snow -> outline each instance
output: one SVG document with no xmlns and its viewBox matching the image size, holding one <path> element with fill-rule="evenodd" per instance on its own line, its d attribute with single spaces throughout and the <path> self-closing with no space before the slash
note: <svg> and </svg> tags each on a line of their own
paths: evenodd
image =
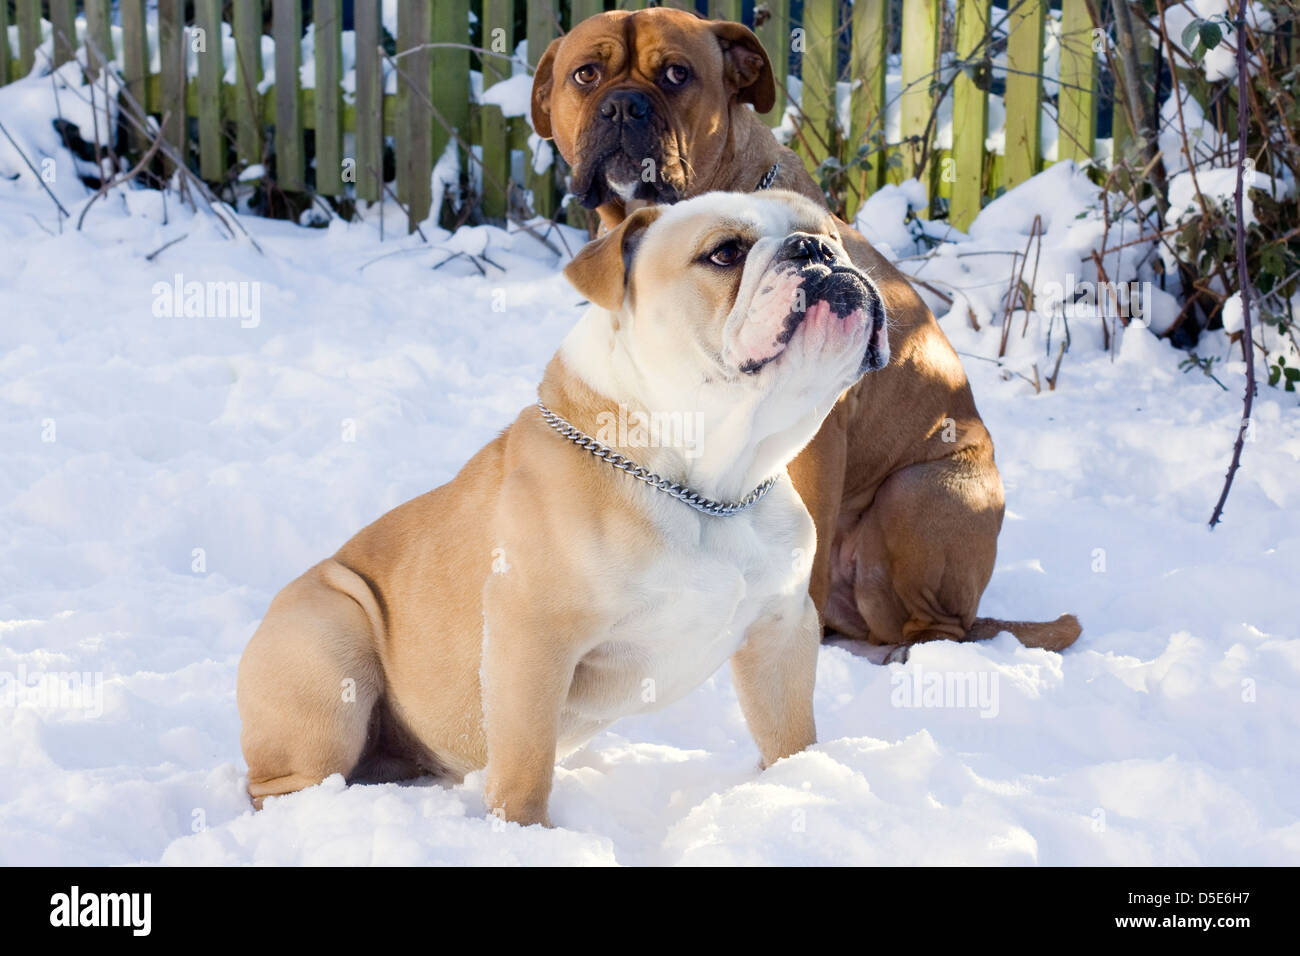
<svg viewBox="0 0 1300 956">
<path fill-rule="evenodd" d="M 1220 27 L 1222 40 L 1214 49 L 1205 51 L 1201 67 L 1208 81 L 1236 80 L 1237 75 L 1235 30 L 1230 30 L 1230 26 L 1236 20 L 1237 3 L 1226 0 L 1186 0 L 1179 4 L 1168 4 L 1165 10 L 1165 27 L 1170 42 L 1186 53 L 1192 52 L 1182 40 L 1183 31 L 1196 19 L 1213 21 Z M 1275 25 L 1271 13 L 1262 3 L 1249 2 L 1246 9 L 1246 21 L 1254 31 L 1271 31 Z M 1252 56 L 1247 68 L 1251 74 L 1257 71 L 1257 59 Z M 1151 43 L 1156 44 L 1160 38 L 1156 31 L 1151 31 Z"/>
<path fill-rule="evenodd" d="M 1243 304 L 1240 292 L 1234 292 L 1224 303 L 1221 317 L 1224 330 L 1229 333 L 1241 332 L 1244 326 L 1244 313 Z"/>
<path fill-rule="evenodd" d="M 1200 166 L 1219 154 L 1224 145 L 1222 135 L 1205 117 L 1201 105 L 1182 84 L 1174 84 L 1174 88 L 1164 102 L 1161 111 L 1161 130 L 1157 138 L 1167 175 L 1172 176 L 1188 168 L 1183 135 L 1184 130 L 1195 165 Z"/>
<path fill-rule="evenodd" d="M 1137 238 L 1145 234 L 1131 213 L 1114 217 L 1107 230 L 1099 190 L 1072 160 L 1056 164 L 987 204 L 964 234 L 943 222 L 901 221 L 905 209 L 925 209 L 924 191 L 914 182 L 873 194 L 858 213 L 854 222 L 869 238 L 887 248 L 903 272 L 923 280 L 954 300 L 953 313 L 968 325 L 970 315 L 982 327 L 1001 322 L 1006 288 L 1019 276 L 1030 289 L 1035 311 L 1015 317 L 1014 328 L 1037 331 L 1033 337 L 1018 336 L 1004 360 L 1006 368 L 1028 374 L 1035 364 L 1042 366 L 1044 350 L 1056 348 L 1065 332 L 1099 346 L 1107 339 L 1102 329 L 1102 315 L 1113 325 L 1115 308 L 1107 310 L 1105 297 L 1112 289 L 1122 303 L 1124 314 L 1142 320 L 1158 332 L 1167 329 L 1178 313 L 1176 276 L 1164 289 L 1155 270 L 1156 243 Z M 921 287 L 932 308 L 948 310 L 947 304 Z M 1103 276 L 1091 254 L 1102 247 L 1106 242 Z M 1041 224 L 1042 242 L 1032 236 L 1035 218 Z M 1121 197 L 1111 197 L 1112 210 L 1121 208 Z"/>
<path fill-rule="evenodd" d="M 526 74 L 521 72 L 491 86 L 481 94 L 480 102 L 499 106 L 504 117 L 528 116 L 530 112 L 532 79 Z"/>
<path fill-rule="evenodd" d="M 1235 197 L 1238 174 L 1235 166 L 1221 168 L 1197 167 L 1194 180 L 1191 172 L 1180 172 L 1169 181 L 1168 195 L 1172 215 L 1199 216 L 1199 202 L 1196 197 L 1197 186 L 1203 197 L 1211 203 L 1226 207 L 1235 218 Z M 1243 198 L 1243 218 L 1248 226 L 1257 223 L 1251 194 L 1252 190 L 1263 191 L 1280 200 L 1289 198 L 1291 191 L 1289 185 L 1250 168 L 1247 173 Z"/>
<path fill-rule="evenodd" d="M 117 188 L 74 227 L 89 194 L 52 129 L 49 77 L 0 88 L 0 116 L 38 168 L 52 159 L 52 189 L 74 217 L 59 227 L 52 202 L 7 140 L 0 143 L 0 863 L 602 864 L 843 863 L 1227 864 L 1300 862 L 1300 648 L 1293 590 L 1300 559 L 1300 427 L 1294 395 L 1263 386 L 1223 525 L 1205 528 L 1239 424 L 1244 363 L 1220 333 L 1201 340 L 1227 393 L 1135 321 L 1104 352 L 1095 310 L 1075 314 L 1057 388 L 1037 393 L 1018 373 L 1051 372 L 1047 316 L 1017 310 L 1001 366 L 1001 294 L 1037 212 L 1045 226 L 1037 283 L 1089 278 L 1084 255 L 1101 234 L 1099 196 L 1071 163 L 1058 164 L 987 207 L 966 235 L 907 216 L 915 184 L 878 192 L 865 219 L 905 268 L 955 296 L 952 308 L 925 292 L 964 361 L 996 448 L 1009 504 L 996 568 L 981 613 L 1041 620 L 1071 610 L 1083 619 L 1084 637 L 1063 655 L 1025 649 L 1006 636 L 985 643 L 918 646 L 905 664 L 874 665 L 849 642 L 827 644 L 819 660 L 816 705 L 820 744 L 761 772 L 726 669 L 666 711 L 621 722 L 556 768 L 551 830 L 503 824 L 483 811 L 481 772 L 463 782 L 344 787 L 339 779 L 249 810 L 233 690 L 238 657 L 275 591 L 379 514 L 443 482 L 531 401 L 545 363 L 581 310 L 559 270 L 581 239 L 571 230 L 538 237 L 484 226 L 405 238 L 397 206 L 386 207 L 387 241 L 379 241 L 378 206 L 319 230 L 242 216 L 260 251 L 169 194 Z M 156 285 L 172 286 L 180 282 L 256 284 L 258 315 L 156 316 Z M 936 706 L 925 694 L 935 674 L 986 689 L 979 706 Z M 1107 258 L 1110 276 L 1140 279 L 1152 252 L 1139 244 Z M 88 129 L 89 109 L 64 88 L 62 113 Z"/>
</svg>

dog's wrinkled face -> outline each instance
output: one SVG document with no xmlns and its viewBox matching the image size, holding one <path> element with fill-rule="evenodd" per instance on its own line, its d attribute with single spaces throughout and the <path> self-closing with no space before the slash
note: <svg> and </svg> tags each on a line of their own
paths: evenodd
<svg viewBox="0 0 1300 956">
<path fill-rule="evenodd" d="M 612 11 L 589 18 L 549 46 L 534 75 L 532 115 L 534 127 L 543 137 L 553 137 L 562 156 L 573 166 L 572 190 L 589 209 L 613 201 L 645 200 L 667 205 L 689 193 L 691 185 L 720 161 L 727 141 L 729 112 L 737 102 L 753 104 L 761 113 L 771 109 L 776 93 L 771 65 L 757 38 L 742 24 L 701 20 L 683 11 L 669 8 L 653 8 L 634 12 Z"/>
<path fill-rule="evenodd" d="M 752 393 L 807 396 L 820 406 L 866 373 L 888 364 L 889 351 L 883 302 L 872 281 L 852 264 L 840 241 L 833 216 L 810 200 L 789 192 L 776 190 L 758 194 L 710 193 L 667 208 L 641 208 L 615 230 L 589 244 L 566 269 L 566 275 L 588 298 L 617 315 L 616 334 L 633 340 L 628 350 L 679 390 L 717 383 Z"/>
</svg>

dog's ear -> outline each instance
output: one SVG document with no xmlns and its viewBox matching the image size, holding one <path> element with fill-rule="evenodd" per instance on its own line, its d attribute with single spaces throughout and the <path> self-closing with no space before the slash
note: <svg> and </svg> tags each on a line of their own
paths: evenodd
<svg viewBox="0 0 1300 956">
<path fill-rule="evenodd" d="M 727 21 L 715 21 L 710 25 L 723 51 L 725 76 L 728 83 L 736 92 L 740 102 L 753 104 L 758 113 L 767 113 L 776 103 L 776 83 L 770 60 L 762 44 L 751 30 L 739 23 Z"/>
<path fill-rule="evenodd" d="M 662 207 L 646 206 L 635 211 L 614 229 L 588 243 L 563 270 L 566 277 L 575 288 L 591 302 L 612 312 L 618 312 L 622 308 L 632 261 L 644 232 L 660 215 Z"/>
<path fill-rule="evenodd" d="M 550 113 L 550 101 L 553 85 L 553 67 L 557 52 L 563 37 L 551 41 L 538 63 L 534 74 L 531 99 L 531 117 L 534 130 L 545 139 L 552 139 L 552 129 Z"/>
</svg>

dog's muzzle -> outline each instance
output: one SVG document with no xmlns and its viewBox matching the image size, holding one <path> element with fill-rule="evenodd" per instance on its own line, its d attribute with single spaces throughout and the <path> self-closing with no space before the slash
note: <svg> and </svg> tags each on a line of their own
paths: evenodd
<svg viewBox="0 0 1300 956">
<path fill-rule="evenodd" d="M 806 307 L 818 302 L 825 302 L 835 315 L 843 317 L 860 310 L 870 326 L 867 336 L 867 343 L 858 371 L 859 375 L 882 368 L 889 360 L 886 320 L 882 299 L 874 284 L 862 271 L 839 260 L 834 249 L 820 237 L 804 233 L 794 233 L 785 239 L 772 264 L 776 272 L 795 272 L 802 281 L 806 309 L 791 311 L 780 341 L 787 343 L 807 314 Z"/>
<path fill-rule="evenodd" d="M 591 122 L 583 126 L 583 137 L 576 145 L 576 153 L 582 160 L 574 167 L 571 188 L 583 207 L 594 208 L 616 199 L 638 199 L 660 204 L 672 204 L 682 198 L 684 186 L 666 167 L 664 144 L 671 132 L 661 119 L 650 95 L 638 89 L 625 87 L 608 91 L 600 100 Z"/>
</svg>

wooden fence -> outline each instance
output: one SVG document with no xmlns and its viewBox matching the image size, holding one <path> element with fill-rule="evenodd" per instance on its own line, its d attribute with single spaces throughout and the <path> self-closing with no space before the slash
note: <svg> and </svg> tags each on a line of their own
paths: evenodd
<svg viewBox="0 0 1300 956">
<path fill-rule="evenodd" d="M 385 36 L 379 0 L 356 0 L 350 5 L 355 44 L 355 74 L 350 93 L 343 93 L 343 0 L 193 0 L 191 19 L 182 0 L 157 0 L 157 24 L 146 24 L 146 0 L 0 0 L 0 36 L 6 36 L 13 16 L 17 44 L 0 43 L 0 83 L 27 74 L 44 56 L 58 67 L 84 46 L 91 76 L 101 68 L 100 52 L 113 59 L 129 92 L 153 114 L 165 118 L 164 137 L 211 183 L 274 154 L 276 182 L 281 189 L 374 201 L 384 192 L 384 138 L 391 137 L 396 163 L 395 194 L 408 208 L 412 226 L 429 215 L 433 167 L 454 138 L 462 152 L 475 146 L 484 215 L 506 216 L 513 168 L 522 168 L 535 213 L 553 215 L 564 191 L 562 163 L 534 171 L 527 118 L 473 102 L 470 70 L 480 67 L 485 90 L 509 77 L 515 44 L 526 37 L 529 67 L 565 27 L 610 6 L 639 7 L 637 0 L 405 0 L 399 2 L 395 35 Z M 849 217 L 880 184 L 917 175 L 956 226 L 966 226 L 992 194 L 1027 179 L 1043 166 L 1039 127 L 1045 102 L 1055 111 L 1060 129 L 1058 158 L 1090 159 L 1096 134 L 1097 64 L 1090 0 L 1058 0 L 1055 14 L 1046 0 L 956 0 L 954 18 L 943 0 L 904 0 L 899 24 L 890 24 L 890 0 L 757 0 L 678 1 L 674 5 L 753 25 L 772 57 L 778 78 L 798 75 L 803 89 L 792 142 L 814 174 L 837 176 Z M 993 157 L 986 150 L 993 54 L 985 39 L 991 23 L 1005 31 L 1005 148 Z M 1059 94 L 1045 98 L 1042 78 L 1045 22 L 1059 16 L 1062 51 Z M 884 142 L 889 53 L 900 53 L 898 142 Z M 954 117 L 951 149 L 933 149 L 936 103 L 950 83 Z M 305 6 L 314 27 L 314 85 L 304 89 L 299 78 Z M 263 27 L 274 41 L 275 84 L 261 91 Z M 848 130 L 839 129 L 835 89 L 849 82 Z M 221 38 L 223 16 L 233 36 L 233 84 Z M 782 88 L 769 122 L 780 123 L 790 95 Z M 395 93 L 385 93 L 385 71 L 396 74 Z M 187 50 L 196 53 L 197 70 L 187 71 Z M 469 49 L 473 43 L 508 55 Z M 150 72 L 152 53 L 158 53 L 158 71 Z"/>
</svg>

